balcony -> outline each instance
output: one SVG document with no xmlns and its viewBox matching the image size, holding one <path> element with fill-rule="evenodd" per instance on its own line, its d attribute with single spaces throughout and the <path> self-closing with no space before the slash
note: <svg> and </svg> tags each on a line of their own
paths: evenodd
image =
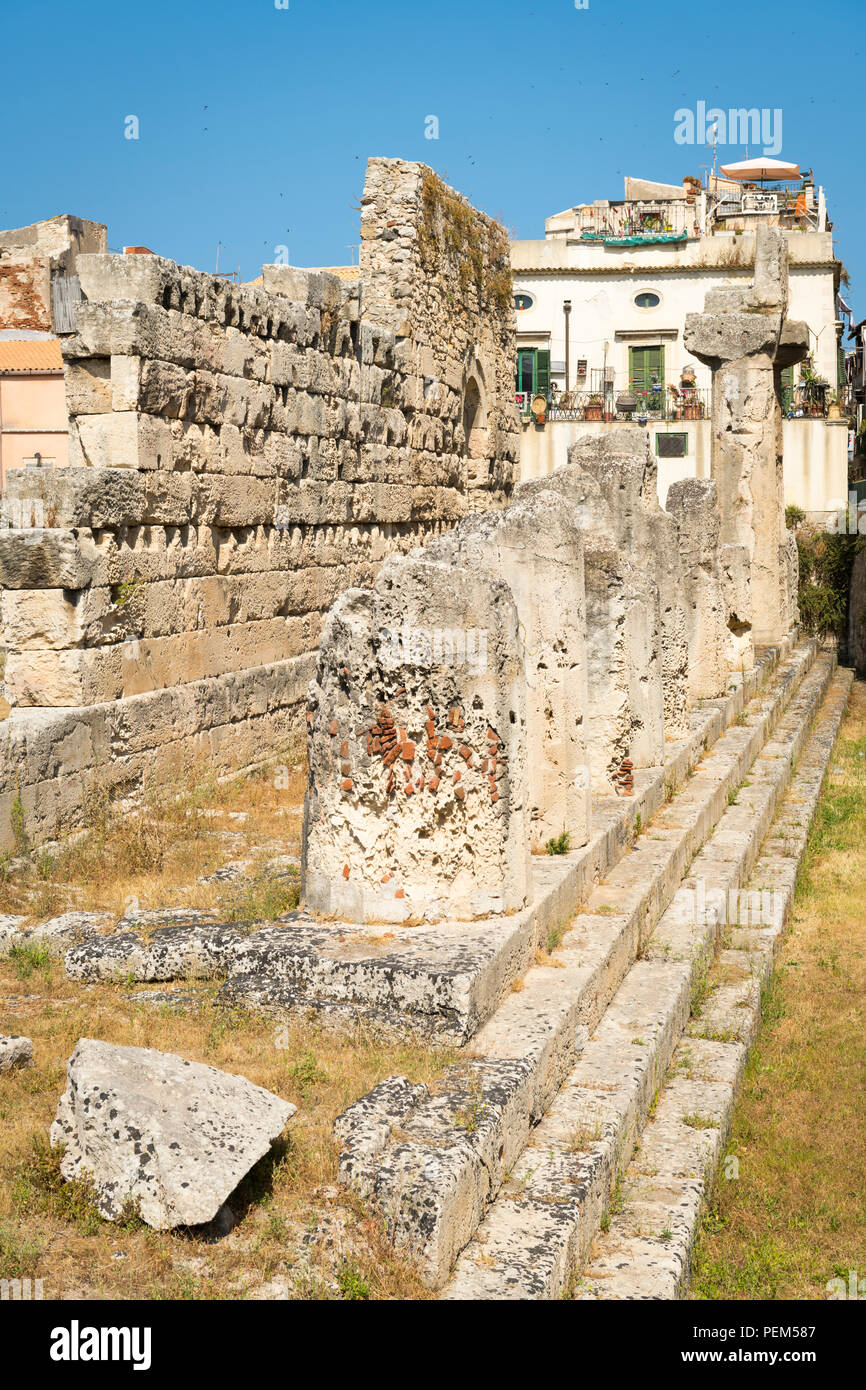
<svg viewBox="0 0 866 1390">
<path fill-rule="evenodd" d="M 658 384 L 646 389 L 630 387 L 618 388 L 611 381 L 604 390 L 574 390 L 551 395 L 544 418 L 547 422 L 576 421 L 611 423 L 632 422 L 642 424 L 651 421 L 692 421 L 710 417 L 711 394 L 709 390 L 681 383 Z M 531 400 L 518 394 L 518 402 L 525 422 L 532 419 Z"/>
<path fill-rule="evenodd" d="M 747 228 L 752 219 L 766 220 L 780 227 L 804 231 L 822 230 L 820 197 L 817 201 L 812 189 L 806 190 L 799 185 L 795 188 L 767 191 L 756 189 L 730 190 L 720 194 L 711 209 L 711 220 L 715 224 L 743 218 Z"/>
<path fill-rule="evenodd" d="M 598 242 L 607 245 L 637 245 L 680 241 L 701 236 L 696 205 L 685 200 L 648 202 L 635 201 L 611 203 L 607 206 L 587 206 L 579 209 L 577 215 L 577 233 L 581 241 Z"/>
</svg>

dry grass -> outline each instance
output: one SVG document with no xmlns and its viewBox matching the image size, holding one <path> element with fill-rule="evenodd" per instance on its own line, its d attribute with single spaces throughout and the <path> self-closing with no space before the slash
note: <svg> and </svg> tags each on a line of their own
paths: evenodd
<svg viewBox="0 0 866 1390">
<path fill-rule="evenodd" d="M 831 769 L 810 839 L 791 922 L 765 999 L 762 1027 L 736 1111 L 727 1153 L 739 1158 L 739 1180 L 720 1179 L 715 1204 L 702 1222 L 692 1282 L 692 1297 L 712 1299 L 826 1299 L 828 1281 L 856 1269 L 866 1279 L 866 921 L 866 685 L 857 682 L 830 764 Z"/>
<path fill-rule="evenodd" d="M 304 767 L 295 765 L 285 777 L 272 767 L 222 783 L 198 769 L 191 774 L 188 789 L 178 793 L 176 788 L 149 790 L 138 809 L 118 807 L 97 790 L 86 801 L 84 833 L 55 848 L 31 853 L 25 866 L 0 855 L 0 912 L 20 913 L 37 922 L 73 907 L 88 911 L 103 910 L 119 917 L 131 907 L 154 908 L 173 906 L 216 909 L 230 921 L 278 916 L 297 904 L 297 891 L 289 884 L 197 884 L 196 879 L 211 874 L 230 860 L 253 860 L 252 880 L 267 860 L 281 854 L 300 855 Z"/>
<path fill-rule="evenodd" d="M 331 1132 L 336 1115 L 385 1076 L 404 1073 L 414 1080 L 433 1080 L 455 1056 L 408 1044 L 384 1045 L 369 1038 L 360 1024 L 352 1037 L 339 1038 L 310 1027 L 281 1025 L 244 1012 L 215 1009 L 210 1001 L 216 983 L 195 987 L 203 1007 L 174 1012 L 129 1000 L 125 985 L 87 985 L 66 979 L 62 964 L 43 950 L 28 948 L 0 961 L 0 1033 L 23 1033 L 34 1040 L 34 1066 L 0 1078 L 0 1278 L 43 1278 L 45 1298 L 238 1299 L 274 1279 L 285 1285 L 291 1298 L 423 1298 L 428 1295 L 414 1271 L 396 1256 L 376 1219 L 336 1183 L 337 1155 Z M 205 1230 L 156 1234 L 134 1219 L 117 1225 L 99 1219 L 87 1191 L 58 1179 L 56 1158 L 45 1139 L 65 1085 L 65 1064 L 81 1036 L 167 1051 L 239 1074 L 298 1105 L 283 1142 L 258 1167 L 230 1202 L 239 1221 L 231 1233 L 218 1240 Z M 176 902 L 203 907 L 220 897 L 236 913 L 258 893 L 258 916 L 269 917 L 267 895 L 298 891 L 263 879 L 258 885 L 182 892 L 191 879 L 229 859 L 289 850 L 299 835 L 303 774 L 299 771 L 281 791 L 266 773 L 220 787 L 204 782 L 178 799 L 150 799 L 138 818 L 93 809 L 86 837 L 61 851 L 43 885 L 52 893 L 50 912 L 74 906 L 120 911 L 133 897 L 145 908 Z M 33 916 L 46 916 L 37 868 L 7 876 L 0 912 L 28 906 Z M 241 844 L 220 837 L 235 810 L 245 813 Z"/>
<path fill-rule="evenodd" d="M 111 986 L 86 987 L 65 979 L 60 962 L 38 967 L 23 981 L 6 961 L 0 971 L 0 1028 L 28 1034 L 34 1041 L 34 1067 L 4 1076 L 0 1093 L 0 1278 L 43 1277 L 46 1298 L 243 1298 L 269 1279 L 285 1280 L 294 1298 L 423 1298 L 427 1294 L 414 1272 L 396 1257 L 377 1222 L 349 1194 L 335 1187 L 337 1153 L 331 1135 L 335 1116 L 386 1075 L 407 1074 L 414 1080 L 433 1079 L 454 1056 L 407 1045 L 385 1046 L 372 1042 L 361 1030 L 345 1040 L 300 1025 L 289 1028 L 240 1012 L 204 1011 L 175 1014 L 130 1002 Z M 119 1226 L 96 1217 L 86 1193 L 56 1182 L 53 1165 L 45 1151 L 45 1138 L 63 1088 L 66 1062 L 81 1035 L 171 1052 L 241 1075 L 296 1104 L 298 1109 L 272 1159 L 264 1160 L 231 1203 L 240 1220 L 231 1234 L 216 1242 L 200 1231 L 156 1233 L 134 1221 Z M 2 1008 L 6 998 L 15 993 L 41 996 L 13 1016 Z"/>
</svg>

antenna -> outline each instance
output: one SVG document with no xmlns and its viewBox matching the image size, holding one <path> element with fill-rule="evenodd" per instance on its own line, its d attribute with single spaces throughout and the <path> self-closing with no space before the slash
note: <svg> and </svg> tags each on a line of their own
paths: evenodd
<svg viewBox="0 0 866 1390">
<path fill-rule="evenodd" d="M 708 133 L 713 150 L 712 176 L 716 178 L 717 164 L 717 157 L 718 135 L 719 128 L 718 123 L 718 116 L 711 123 Z"/>
<path fill-rule="evenodd" d="M 224 243 L 218 242 L 217 246 L 216 257 L 216 262 L 215 273 L 218 274 L 219 272 L 219 257 L 220 249 L 224 249 Z"/>
<path fill-rule="evenodd" d="M 355 257 L 355 252 L 360 250 L 360 244 L 347 244 L 347 248 L 352 252 L 352 258 L 351 263 L 353 266 L 356 262 Z"/>
</svg>

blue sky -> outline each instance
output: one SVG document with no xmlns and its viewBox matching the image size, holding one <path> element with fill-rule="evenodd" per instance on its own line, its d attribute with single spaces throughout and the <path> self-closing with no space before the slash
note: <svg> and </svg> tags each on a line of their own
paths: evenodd
<svg viewBox="0 0 866 1390">
<path fill-rule="evenodd" d="M 701 101 L 721 107 L 781 108 L 784 156 L 810 167 L 827 190 L 838 252 L 850 271 L 856 315 L 866 317 L 866 176 L 862 167 L 866 40 L 865 0 L 654 0 L 591 0 L 585 10 L 569 0 L 294 0 L 283 10 L 270 0 L 118 4 L 79 2 L 6 7 L 1 21 L 5 56 L 0 108 L 3 136 L 0 225 L 8 228 L 66 211 L 107 223 L 111 248 L 137 243 L 201 269 L 214 270 L 219 242 L 221 270 L 239 266 L 246 280 L 284 244 L 297 265 L 343 264 L 357 255 L 358 203 L 368 154 L 424 160 L 520 237 L 542 236 L 544 217 L 582 200 L 620 195 L 625 172 L 677 182 L 712 159 L 707 148 L 674 143 L 675 112 Z M 139 139 L 124 139 L 125 118 L 138 117 Z M 427 117 L 438 118 L 439 140 L 425 139 Z M 744 157 L 740 146 L 720 148 L 721 161 Z"/>
</svg>

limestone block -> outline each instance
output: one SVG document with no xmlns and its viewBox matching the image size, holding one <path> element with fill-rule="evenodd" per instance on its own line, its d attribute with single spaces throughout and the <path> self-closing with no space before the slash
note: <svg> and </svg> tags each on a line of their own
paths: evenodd
<svg viewBox="0 0 866 1390">
<path fill-rule="evenodd" d="M 139 525 L 144 518 L 145 490 L 143 477 L 134 469 L 99 467 L 87 468 L 61 467 L 41 470 L 22 469 L 9 471 L 6 480 L 6 498 L 11 502 L 37 501 L 42 506 L 46 526 L 52 529 L 79 528 L 98 529 L 123 525 Z"/>
<path fill-rule="evenodd" d="M 318 309 L 325 307 L 332 309 L 338 307 L 342 301 L 342 286 L 338 277 L 326 272 L 313 271 L 286 265 L 262 265 L 263 288 L 269 293 Z"/>
<path fill-rule="evenodd" d="M 715 369 L 724 363 L 762 355 L 771 362 L 775 356 L 781 330 L 781 314 L 769 312 L 765 314 L 735 311 L 719 314 L 690 313 L 685 316 L 684 344 L 688 352 Z"/>
<path fill-rule="evenodd" d="M 5 590 L 0 593 L 0 621 L 7 646 L 18 651 L 47 648 L 61 649 L 81 645 L 83 636 L 78 605 L 61 589 L 40 588 L 32 590 Z"/>
<path fill-rule="evenodd" d="M 6 588 L 23 590 L 42 588 L 83 589 L 93 580 L 98 560 L 98 553 L 88 531 L 77 537 L 71 530 L 28 529 L 22 530 L 0 530 L 0 584 Z"/>
<path fill-rule="evenodd" d="M 273 524 L 276 518 L 276 499 L 273 481 L 240 476 L 222 476 L 210 475 L 199 479 L 197 520 L 201 523 L 224 527 L 245 526 L 261 523 Z"/>
<path fill-rule="evenodd" d="M 386 561 L 373 590 L 351 590 L 339 599 L 329 614 L 308 703 L 308 755 L 310 771 L 303 844 L 303 891 L 308 909 L 357 921 L 455 918 L 464 920 L 517 910 L 526 902 L 529 880 L 529 833 L 523 650 L 516 607 L 506 585 L 481 571 L 427 559 L 421 554 Z"/>
<path fill-rule="evenodd" d="M 57 707 L 93 704 L 118 698 L 122 692 L 121 657 L 119 649 L 100 649 L 48 650 L 7 653 L 5 680 L 8 700 L 15 705 Z"/>
<path fill-rule="evenodd" d="M 86 300 L 112 300 L 139 301 L 152 304 L 160 304 L 167 289 L 178 274 L 178 266 L 172 261 L 153 255 L 86 254 L 76 257 L 76 269 L 81 282 L 82 293 Z"/>
<path fill-rule="evenodd" d="M 31 1065 L 33 1060 L 33 1044 L 31 1039 L 21 1036 L 0 1036 L 0 1073 Z"/>
<path fill-rule="evenodd" d="M 730 670 L 751 670 L 754 664 L 754 641 L 752 629 L 752 596 L 750 584 L 751 563 L 748 548 L 743 545 L 724 545 L 720 546 L 720 559 L 722 586 L 728 633 L 726 640 L 726 659 Z"/>
<path fill-rule="evenodd" d="M 153 1049 L 120 1046 L 85 1038 L 79 1041 L 67 1066 L 67 1085 L 50 1132 L 51 1146 L 65 1146 L 60 1169 L 68 1180 L 87 1177 L 96 1189 L 100 1211 L 109 1220 L 121 1219 L 129 1204 L 151 1228 L 162 1230 L 211 1222 L 248 1170 L 263 1157 L 295 1111 L 296 1107 L 242 1078 Z"/>
<path fill-rule="evenodd" d="M 111 371 L 110 359 L 106 357 L 64 360 L 64 376 L 67 406 L 70 415 L 76 415 L 109 412 L 112 408 Z"/>
</svg>

